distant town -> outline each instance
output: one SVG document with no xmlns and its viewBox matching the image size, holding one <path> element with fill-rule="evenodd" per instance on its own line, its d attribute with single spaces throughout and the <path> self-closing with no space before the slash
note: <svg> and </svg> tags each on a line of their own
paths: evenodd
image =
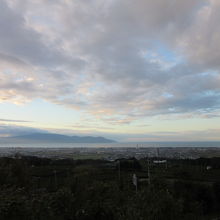
<svg viewBox="0 0 220 220">
<path fill-rule="evenodd" d="M 0 147 L 0 156 L 5 157 L 34 156 L 43 158 L 64 159 L 100 159 L 105 160 L 112 161 L 116 160 L 120 158 L 129 158 L 133 157 L 137 159 L 148 157 L 170 158 L 183 159 L 196 159 L 202 157 L 207 158 L 216 157 L 220 157 L 220 148 L 214 147 L 163 147 L 159 148 L 151 147 L 138 147 L 138 144 L 137 147 L 129 148 L 122 147 L 120 148 L 109 148 L 105 147 L 101 148 L 90 148 L 86 147 L 72 148 L 43 148 L 10 147 Z"/>
</svg>

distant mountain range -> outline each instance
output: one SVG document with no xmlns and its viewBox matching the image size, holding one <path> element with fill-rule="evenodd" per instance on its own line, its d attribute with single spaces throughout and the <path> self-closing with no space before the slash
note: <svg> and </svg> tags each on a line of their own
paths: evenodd
<svg viewBox="0 0 220 220">
<path fill-rule="evenodd" d="M 3 138 L 2 139 L 7 142 L 19 142 L 17 143 L 24 142 L 28 142 L 55 143 L 112 143 L 116 142 L 116 141 L 102 137 L 84 136 L 70 136 L 58 134 L 46 133 L 36 133 L 32 134 L 20 136 L 18 136 Z"/>
</svg>

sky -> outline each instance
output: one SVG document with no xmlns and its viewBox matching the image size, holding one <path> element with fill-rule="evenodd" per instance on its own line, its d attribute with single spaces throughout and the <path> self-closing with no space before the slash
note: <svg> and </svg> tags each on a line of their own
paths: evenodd
<svg viewBox="0 0 220 220">
<path fill-rule="evenodd" d="M 0 136 L 12 136 L 38 132 L 48 132 L 72 135 L 85 135 L 102 136 L 120 141 L 220 141 L 220 28 L 219 24 L 220 16 L 220 0 L 214 0 L 105 0 L 1 0 L 0 9 Z"/>
</svg>

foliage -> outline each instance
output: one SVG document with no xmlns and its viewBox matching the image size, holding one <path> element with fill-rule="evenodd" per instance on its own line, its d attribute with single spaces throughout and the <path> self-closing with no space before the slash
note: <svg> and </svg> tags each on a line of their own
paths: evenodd
<svg viewBox="0 0 220 220">
<path fill-rule="evenodd" d="M 146 180 L 147 176 L 147 168 L 134 158 L 120 160 L 120 167 L 114 162 L 110 163 L 102 160 L 56 160 L 31 157 L 13 158 L 0 158 L 0 220 L 94 220 L 144 220 L 205 219 L 212 215 L 217 216 L 220 214 L 218 209 L 220 202 L 220 186 L 217 173 L 219 172 L 217 165 L 215 169 L 209 172 L 199 169 L 202 164 L 217 164 L 217 158 L 206 160 L 202 159 L 197 161 L 171 160 L 168 167 L 151 165 L 151 177 L 150 186 Z M 132 183 L 132 175 L 135 173 L 139 179 L 138 184 L 138 192 L 135 191 L 135 187 Z M 211 179 L 216 181 L 208 182 Z"/>
</svg>

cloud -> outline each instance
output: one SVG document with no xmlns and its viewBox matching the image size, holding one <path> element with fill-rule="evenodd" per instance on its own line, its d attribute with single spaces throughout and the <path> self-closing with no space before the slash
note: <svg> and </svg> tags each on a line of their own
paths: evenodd
<svg viewBox="0 0 220 220">
<path fill-rule="evenodd" d="M 190 60 L 195 63 L 202 66 L 205 69 L 210 69 L 219 70 L 220 65 L 219 64 L 220 55 L 219 52 L 220 48 L 219 44 L 220 36 L 220 29 L 218 24 L 217 26 L 217 22 L 220 18 L 220 16 L 218 12 L 220 8 L 220 3 L 216 0 L 210 0 L 198 11 L 197 15 L 194 20 L 193 25 L 189 27 L 187 32 L 179 39 L 180 46 L 182 46 Z"/>
<path fill-rule="evenodd" d="M 32 121 L 19 120 L 3 119 L 0 119 L 0 122 L 22 122 L 20 123 L 26 122 L 30 122 Z"/>
<path fill-rule="evenodd" d="M 40 1 L 3 0 L 0 7 L 0 26 L 1 30 L 0 35 L 0 102 L 11 102 L 19 104 L 38 98 L 57 104 L 82 111 L 86 114 L 94 115 L 100 120 L 106 121 L 110 124 L 128 124 L 141 117 L 176 114 L 180 116 L 186 114 L 202 117 L 208 115 L 217 116 L 220 108 L 219 45 L 220 28 L 218 24 L 220 3 L 216 0 L 187 0 L 183 1 L 139 0 L 134 2 L 123 0 L 116 1 L 112 0 L 104 1 L 99 0 L 83 1 Z"/>
</svg>

